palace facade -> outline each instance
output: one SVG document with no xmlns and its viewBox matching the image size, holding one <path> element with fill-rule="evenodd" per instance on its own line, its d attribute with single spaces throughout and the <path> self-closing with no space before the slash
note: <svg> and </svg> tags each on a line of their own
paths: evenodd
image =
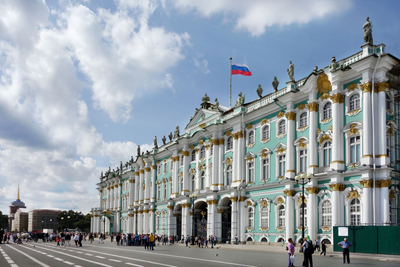
<svg viewBox="0 0 400 267">
<path fill-rule="evenodd" d="M 281 89 L 248 103 L 240 96 L 234 108 L 226 108 L 210 101 L 207 95 L 181 135 L 178 128 L 168 142 L 163 138 L 163 145 L 157 147 L 157 140 L 152 151 L 140 154 L 115 170 L 109 170 L 101 176 L 97 188 L 99 192 L 99 202 L 97 207 L 92 209 L 91 232 L 150 233 L 185 236 L 200 235 L 216 235 L 219 241 L 232 241 L 237 234 L 240 242 L 279 242 L 292 237 L 296 242 L 301 237 L 303 215 L 305 231 L 313 240 L 318 237 L 332 243 L 332 226 L 353 225 L 386 225 L 399 222 L 398 201 L 399 184 L 396 175 L 396 139 L 397 133 L 396 114 L 399 109 L 396 100 L 400 72 L 399 59 L 385 52 L 385 45 L 364 44 L 361 51 L 339 61 L 332 60 L 329 66 L 322 69 L 315 68 L 308 76 L 297 81 L 290 81 Z M 308 177 L 303 196 L 301 185 L 296 183 L 296 176 Z"/>
</svg>

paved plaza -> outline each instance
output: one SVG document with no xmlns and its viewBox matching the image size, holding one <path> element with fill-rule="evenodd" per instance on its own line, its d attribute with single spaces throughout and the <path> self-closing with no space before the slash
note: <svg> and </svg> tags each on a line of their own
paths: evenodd
<svg viewBox="0 0 400 267">
<path fill-rule="evenodd" d="M 173 267 L 220 266 L 241 266 L 250 267 L 273 266 L 287 266 L 287 254 L 283 247 L 268 246 L 230 245 L 222 245 L 215 249 L 203 249 L 195 247 L 186 247 L 181 245 L 163 246 L 157 246 L 154 251 L 148 251 L 141 247 L 132 247 L 118 246 L 108 241 L 103 244 L 96 243 L 83 242 L 83 247 L 72 246 L 68 248 L 57 247 L 55 243 L 32 243 L 0 245 L 0 266 L 4 267 L 31 266 L 39 266 L 43 267 L 52 266 L 103 266 L 107 267 L 116 266 L 134 266 L 138 267 L 153 266 Z M 399 266 L 400 256 L 352 254 L 351 265 L 362 266 Z M 314 266 L 322 266 L 326 267 L 342 265 L 342 260 L 339 253 L 329 252 L 325 258 L 316 253 L 314 255 Z M 296 266 L 301 266 L 302 254 L 297 253 L 297 259 Z"/>
</svg>

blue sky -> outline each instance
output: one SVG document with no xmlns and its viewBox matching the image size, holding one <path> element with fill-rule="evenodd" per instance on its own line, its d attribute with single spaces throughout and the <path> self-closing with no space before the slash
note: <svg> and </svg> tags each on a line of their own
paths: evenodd
<svg viewBox="0 0 400 267">
<path fill-rule="evenodd" d="M 179 125 L 182 133 L 206 91 L 212 100 L 218 98 L 221 105 L 229 106 L 229 57 L 233 57 L 233 62 L 247 64 L 254 76 L 246 77 L 237 75 L 233 77 L 233 104 L 239 92 L 246 94 L 246 102 L 256 99 L 256 89 L 261 83 L 265 95 L 273 90 L 271 83 L 275 75 L 280 82 L 279 88 L 283 88 L 288 80 L 286 70 L 291 59 L 295 65 L 295 79 L 299 80 L 309 74 L 315 66 L 322 68 L 329 64 L 333 55 L 339 60 L 360 51 L 364 40 L 362 27 L 368 15 L 373 24 L 374 44 L 386 43 L 386 51 L 400 58 L 400 37 L 399 1 L 248 1 L 224 0 L 216 1 L 162 0 L 130 1 L 126 0 L 106 1 L 71 0 L 49 1 L 15 1 L 8 0 L 0 2 L 0 210 L 7 214 L 9 203 L 15 199 L 17 184 L 21 183 L 21 198 L 29 208 L 45 208 L 75 209 L 86 212 L 98 204 L 95 186 L 101 170 L 117 166 L 120 160 L 126 161 L 136 153 L 136 145 L 143 145 L 143 149 L 151 149 L 154 135 L 160 140 Z"/>
</svg>

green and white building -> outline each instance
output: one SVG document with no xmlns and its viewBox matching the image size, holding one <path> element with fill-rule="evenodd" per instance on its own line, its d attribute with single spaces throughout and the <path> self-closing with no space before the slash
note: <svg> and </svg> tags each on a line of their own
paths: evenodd
<svg viewBox="0 0 400 267">
<path fill-rule="evenodd" d="M 192 226 L 196 235 L 216 235 L 220 241 L 234 240 L 237 234 L 240 241 L 269 242 L 279 242 L 292 237 L 296 242 L 301 236 L 302 200 L 304 196 L 305 231 L 312 239 L 319 238 L 332 241 L 332 227 L 340 225 L 360 225 L 399 223 L 398 200 L 399 184 L 395 174 L 397 131 L 396 115 L 399 110 L 397 100 L 400 70 L 399 59 L 385 51 L 385 45 L 364 44 L 361 51 L 321 69 L 317 68 L 306 77 L 299 80 L 287 82 L 285 87 L 247 103 L 242 103 L 243 98 L 239 98 L 234 108 L 225 108 L 213 102 L 206 96 L 180 136 L 177 130 L 171 140 L 147 153 L 141 154 L 115 170 L 109 170 L 101 176 L 97 187 L 100 195 L 98 207 L 92 209 L 91 232 L 155 233 L 159 234 L 192 236 Z M 311 177 L 310 182 L 305 185 L 305 196 L 294 178 L 301 175 Z"/>
</svg>

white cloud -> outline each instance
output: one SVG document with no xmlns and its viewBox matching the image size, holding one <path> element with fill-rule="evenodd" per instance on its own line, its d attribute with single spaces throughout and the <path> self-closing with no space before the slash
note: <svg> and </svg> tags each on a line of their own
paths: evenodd
<svg viewBox="0 0 400 267">
<path fill-rule="evenodd" d="M 209 73 L 210 71 L 208 67 L 208 61 L 205 59 L 198 58 L 200 59 L 194 58 L 194 63 L 195 65 L 199 70 L 205 74 Z"/>
<path fill-rule="evenodd" d="M 228 17 L 233 15 L 236 30 L 242 30 L 247 31 L 253 36 L 258 36 L 264 34 L 268 27 L 275 25 L 289 25 L 295 23 L 301 24 L 310 22 L 312 20 L 324 18 L 326 16 L 341 13 L 351 7 L 352 1 L 346 1 L 342 0 L 334 1 L 294 1 L 282 0 L 278 1 L 274 0 L 252 0 L 248 1 L 236 0 L 221 0 L 217 1 L 211 0 L 196 1 L 188 0 L 177 0 L 172 2 L 175 7 L 185 12 L 189 12 L 194 11 L 199 14 L 206 17 L 221 13 Z M 225 17 L 224 21 L 230 21 L 231 19 Z"/>
</svg>

